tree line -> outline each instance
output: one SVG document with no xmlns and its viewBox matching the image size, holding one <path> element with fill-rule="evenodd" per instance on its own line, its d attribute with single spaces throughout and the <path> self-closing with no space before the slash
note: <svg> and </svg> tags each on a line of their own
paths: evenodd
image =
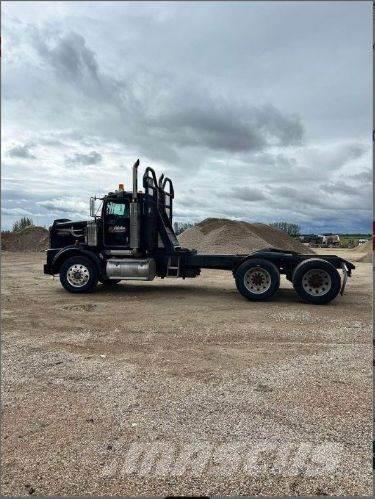
<svg viewBox="0 0 375 499">
<path fill-rule="evenodd" d="M 295 237 L 300 235 L 300 227 L 298 224 L 290 223 L 285 221 L 281 221 L 279 222 L 275 222 L 270 224 L 271 226 L 276 228 L 282 231 L 287 233 L 290 236 Z"/>
<path fill-rule="evenodd" d="M 17 232 L 21 231 L 27 227 L 32 226 L 34 225 L 32 219 L 28 217 L 22 217 L 22 218 L 14 222 L 14 223 L 12 227 L 12 232 Z"/>
</svg>

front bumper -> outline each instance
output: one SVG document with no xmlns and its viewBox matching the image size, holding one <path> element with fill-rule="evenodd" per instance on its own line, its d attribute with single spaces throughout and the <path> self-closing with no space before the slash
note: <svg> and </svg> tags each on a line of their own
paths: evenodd
<svg viewBox="0 0 375 499">
<path fill-rule="evenodd" d="M 50 265 L 48 264 L 44 264 L 43 268 L 44 274 L 53 275 L 53 273 Z"/>
<path fill-rule="evenodd" d="M 59 251 L 61 249 L 57 248 L 52 248 L 54 249 L 50 249 L 46 250 L 46 262 L 43 267 L 43 272 L 48 275 L 52 275 L 56 274 L 53 263 L 56 255 Z"/>
</svg>

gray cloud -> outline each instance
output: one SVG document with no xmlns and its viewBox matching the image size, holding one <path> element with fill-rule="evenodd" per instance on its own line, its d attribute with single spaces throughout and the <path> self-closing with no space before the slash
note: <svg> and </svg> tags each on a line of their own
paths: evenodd
<svg viewBox="0 0 375 499">
<path fill-rule="evenodd" d="M 56 203 L 46 201 L 44 202 L 39 203 L 39 205 L 48 210 L 54 212 L 70 213 L 73 211 L 69 208 L 66 208 L 62 206 L 56 206 Z"/>
<path fill-rule="evenodd" d="M 367 149 L 366 145 L 362 143 L 353 143 L 348 146 L 347 152 L 346 150 L 348 160 L 351 160 L 356 159 L 362 157 L 365 153 Z"/>
<path fill-rule="evenodd" d="M 29 216 L 33 214 L 29 211 L 21 208 L 5 208 L 5 207 L 1 209 L 2 214 L 4 215 L 17 216 L 15 217 L 25 216 Z"/>
<path fill-rule="evenodd" d="M 354 195 L 358 194 L 360 188 L 351 186 L 346 183 L 342 181 L 338 181 L 333 183 L 328 184 L 324 184 L 320 186 L 320 189 L 327 193 L 331 195 L 340 194 L 349 195 Z"/>
<path fill-rule="evenodd" d="M 53 138 L 40 138 L 39 141 L 40 144 L 48 146 L 59 147 L 63 147 L 64 145 L 65 144 L 61 141 L 57 139 Z"/>
<path fill-rule="evenodd" d="M 200 210 L 202 209 L 204 210 L 209 209 L 210 206 L 208 201 L 205 201 L 193 196 L 189 197 L 185 196 L 186 197 L 179 197 L 178 202 L 178 206 L 181 207 L 188 208 L 192 208 Z"/>
<path fill-rule="evenodd" d="M 44 38 L 39 30 L 34 28 L 32 33 L 35 47 L 39 53 L 54 69 L 59 77 L 69 80 L 81 79 L 87 77 L 98 80 L 98 66 L 96 61 L 94 52 L 87 47 L 86 42 L 83 36 L 74 32 L 70 32 L 55 39 L 50 46 L 47 42 L 48 38 Z"/>
<path fill-rule="evenodd" d="M 67 196 L 63 198 L 48 199 L 43 201 L 36 202 L 37 206 L 49 211 L 50 213 L 57 214 L 63 213 L 68 215 L 73 218 L 74 217 L 82 218 L 84 216 L 88 217 L 88 203 L 79 198 L 73 198 Z"/>
<path fill-rule="evenodd" d="M 95 151 L 91 151 L 90 153 L 86 154 L 77 153 L 72 156 L 65 159 L 65 163 L 69 166 L 84 165 L 84 166 L 93 165 L 100 163 L 102 160 L 102 155 L 99 153 Z"/>
<path fill-rule="evenodd" d="M 215 150 L 224 150 L 230 152 L 240 152 L 257 151 L 265 149 L 271 145 L 294 145 L 302 143 L 303 133 L 303 127 L 299 118 L 294 116 L 284 115 L 273 106 L 268 105 L 259 108 L 243 103 L 230 102 L 207 95 L 201 97 L 189 94 L 189 101 L 181 100 L 175 111 L 164 112 L 148 120 L 148 124 L 158 131 L 161 137 L 180 146 L 200 146 Z"/>
<path fill-rule="evenodd" d="M 273 189 L 273 194 L 275 194 L 288 199 L 293 200 L 297 200 L 302 201 L 302 202 L 311 204 L 311 200 L 307 197 L 306 190 L 302 190 L 287 186 L 282 186 Z"/>
<path fill-rule="evenodd" d="M 101 104 L 113 106 L 112 114 L 120 112 L 128 118 L 127 124 L 121 123 L 119 129 L 128 140 L 154 154 L 157 146 L 161 158 L 168 160 L 178 160 L 178 155 L 173 148 L 201 147 L 214 150 L 238 153 L 263 150 L 270 145 L 280 145 L 284 146 L 301 144 L 304 133 L 301 118 L 291 113 L 283 113 L 273 105 L 254 106 L 248 102 L 225 98 L 216 95 L 196 80 L 189 82 L 176 79 L 173 87 L 167 84 L 164 89 L 159 89 L 155 74 L 143 73 L 129 82 L 105 73 L 98 66 L 94 52 L 88 48 L 84 37 L 74 32 L 57 36 L 51 49 L 44 40 L 42 32 L 34 29 L 31 37 L 40 57 L 56 72 L 81 92 L 85 93 L 86 98 L 100 99 Z M 164 78 L 166 83 L 174 76 L 166 74 Z M 143 79 L 141 89 L 143 96 L 139 92 L 140 79 Z M 139 134 L 139 128 L 146 130 L 146 134 Z"/>
<path fill-rule="evenodd" d="M 10 149 L 9 148 L 8 155 L 11 157 L 16 158 L 29 159 L 33 160 L 37 157 L 30 152 L 30 151 L 34 146 L 34 144 L 25 144 L 23 145 L 19 145 L 15 146 Z"/>
<path fill-rule="evenodd" d="M 243 201 L 248 202 L 253 202 L 262 200 L 266 199 L 264 192 L 258 188 L 244 187 L 237 187 L 232 189 L 230 193 L 233 198 Z"/>
<path fill-rule="evenodd" d="M 311 172 L 315 173 L 322 171 L 327 171 L 330 173 L 341 168 L 345 165 L 351 162 L 359 159 L 363 157 L 369 149 L 369 144 L 364 142 L 355 142 L 351 141 L 343 144 L 331 144 L 328 148 L 326 144 L 324 147 L 311 147 L 306 149 L 305 154 L 305 160 Z"/>
<path fill-rule="evenodd" d="M 368 169 L 361 172 L 351 175 L 350 174 L 350 178 L 356 181 L 358 181 L 362 183 L 371 183 L 373 179 L 373 175 L 372 170 Z"/>
<path fill-rule="evenodd" d="M 333 183 L 325 185 L 320 185 L 318 190 L 315 186 L 305 186 L 299 189 L 287 186 L 283 186 L 273 189 L 272 193 L 273 195 L 269 202 L 270 207 L 282 206 L 284 204 L 284 209 L 287 210 L 292 206 L 295 213 L 305 214 L 311 218 L 311 212 L 319 213 L 322 209 L 326 217 L 331 211 L 336 212 L 333 216 L 338 217 L 340 212 L 363 211 L 370 213 L 371 209 L 371 187 L 359 189 L 351 186 L 341 181 L 338 181 Z M 280 199 L 285 199 L 284 203 L 280 203 Z"/>
</svg>

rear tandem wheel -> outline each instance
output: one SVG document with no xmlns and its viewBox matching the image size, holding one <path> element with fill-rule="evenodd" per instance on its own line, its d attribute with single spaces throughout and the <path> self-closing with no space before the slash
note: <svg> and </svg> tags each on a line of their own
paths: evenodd
<svg viewBox="0 0 375 499">
<path fill-rule="evenodd" d="M 257 301 L 267 300 L 273 296 L 279 288 L 280 284 L 280 275 L 279 271 L 275 265 L 269 261 L 262 259 L 253 258 L 243 262 L 234 273 L 237 289 L 244 297 L 250 300 Z"/>
<path fill-rule="evenodd" d="M 302 299 L 310 303 L 317 304 L 325 304 L 331 301 L 337 296 L 340 291 L 341 285 L 341 280 L 340 275 L 336 268 L 329 262 L 318 258 L 311 258 L 298 264 L 293 273 L 292 281 L 295 290 Z"/>
</svg>

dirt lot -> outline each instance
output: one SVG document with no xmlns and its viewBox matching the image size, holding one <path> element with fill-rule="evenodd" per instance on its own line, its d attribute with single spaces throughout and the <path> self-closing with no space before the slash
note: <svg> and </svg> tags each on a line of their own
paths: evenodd
<svg viewBox="0 0 375 499">
<path fill-rule="evenodd" d="M 2 493 L 6 495 L 110 495 L 223 494 L 308 495 L 312 494 L 370 495 L 372 489 L 371 466 L 371 416 L 372 412 L 371 329 L 372 264 L 359 263 L 343 297 L 324 307 L 300 303 L 287 281 L 273 302 L 249 303 L 236 291 L 231 273 L 211 271 L 196 279 L 121 284 L 111 291 L 100 286 L 94 294 L 75 296 L 63 290 L 58 280 L 42 275 L 43 254 L 2 253 L 3 363 Z M 191 468 L 180 465 L 185 460 Z"/>
</svg>

